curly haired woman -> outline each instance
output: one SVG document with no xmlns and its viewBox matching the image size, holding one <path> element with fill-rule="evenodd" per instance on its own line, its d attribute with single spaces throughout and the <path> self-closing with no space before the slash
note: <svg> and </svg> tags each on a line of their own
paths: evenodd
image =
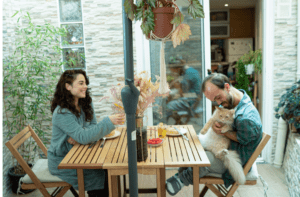
<svg viewBox="0 0 300 197">
<path fill-rule="evenodd" d="M 101 122 L 97 123 L 91 97 L 90 98 L 88 87 L 89 81 L 84 70 L 66 70 L 61 76 L 56 87 L 55 93 L 51 103 L 52 121 L 53 126 L 51 144 L 48 150 L 48 163 L 49 169 L 52 174 L 69 183 L 76 189 L 78 189 L 78 183 L 76 169 L 58 169 L 57 167 L 73 146 L 77 142 L 81 144 L 88 144 L 100 139 L 115 129 L 115 125 L 121 125 L 124 120 L 124 115 L 112 115 L 104 118 Z M 98 169 L 90 169 L 88 170 L 84 170 L 84 188 L 88 191 L 89 197 L 104 196 L 108 196 L 108 191 L 106 173 L 104 170 Z"/>
</svg>

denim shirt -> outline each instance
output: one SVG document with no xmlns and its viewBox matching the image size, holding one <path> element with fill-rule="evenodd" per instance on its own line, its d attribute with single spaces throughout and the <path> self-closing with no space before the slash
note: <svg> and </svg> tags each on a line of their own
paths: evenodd
<svg viewBox="0 0 300 197">
<path fill-rule="evenodd" d="M 260 116 L 258 111 L 252 103 L 250 98 L 244 90 L 240 89 L 240 90 L 244 95 L 237 107 L 235 114 L 235 118 L 233 126 L 233 130 L 237 132 L 237 138 L 238 142 L 232 140 L 230 145 L 229 150 L 236 150 L 239 155 L 241 159 L 243 168 L 253 153 L 260 142 L 262 138 L 263 131 L 262 130 L 262 125 Z M 226 187 L 228 187 L 235 182 L 227 169 L 226 172 L 222 175 L 222 179 L 223 179 Z"/>
</svg>

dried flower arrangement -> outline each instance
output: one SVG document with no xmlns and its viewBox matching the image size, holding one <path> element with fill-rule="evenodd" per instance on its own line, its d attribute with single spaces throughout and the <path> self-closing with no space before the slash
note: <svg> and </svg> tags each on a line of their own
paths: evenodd
<svg viewBox="0 0 300 197">
<path fill-rule="evenodd" d="M 154 83 L 151 82 L 151 79 L 146 71 L 143 71 L 138 74 L 134 76 L 134 84 L 140 92 L 140 94 L 137 107 L 136 116 L 137 117 L 145 116 L 144 115 L 144 113 L 148 107 L 151 107 L 152 103 L 154 103 L 156 97 L 160 97 L 161 96 L 163 97 L 168 96 L 169 92 L 165 94 L 160 94 L 159 91 L 160 81 L 160 77 L 156 75 L 156 82 Z M 126 85 L 122 84 L 118 84 L 118 86 L 117 87 L 113 86 L 110 90 L 111 97 L 105 97 L 101 99 L 112 99 L 112 108 L 114 113 L 125 113 L 124 110 L 121 96 L 121 92 L 122 88 Z"/>
</svg>

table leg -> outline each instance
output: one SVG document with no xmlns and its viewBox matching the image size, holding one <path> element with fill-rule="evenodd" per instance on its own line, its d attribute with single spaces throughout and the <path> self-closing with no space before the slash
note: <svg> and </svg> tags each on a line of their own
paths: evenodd
<svg viewBox="0 0 300 197">
<path fill-rule="evenodd" d="M 195 167 L 193 167 L 193 195 L 194 197 L 198 197 L 199 195 L 199 167 L 197 166 Z"/>
<path fill-rule="evenodd" d="M 112 197 L 119 197 L 119 196 L 118 189 L 119 191 L 118 186 L 118 178 L 117 180 L 118 176 L 111 176 L 111 184 L 112 186 L 110 187 L 114 188 L 112 192 Z"/>
<path fill-rule="evenodd" d="M 165 168 L 161 168 L 157 169 L 156 177 L 157 181 L 156 180 L 157 184 L 157 197 L 166 197 L 165 181 Z"/>
<path fill-rule="evenodd" d="M 110 170 L 106 170 L 108 171 L 108 181 L 109 193 L 109 197 L 112 197 L 113 196 L 113 192 L 112 194 L 113 191 L 112 188 L 112 182 L 111 171 Z"/>
<path fill-rule="evenodd" d="M 77 169 L 78 184 L 79 192 L 79 197 L 85 197 L 85 193 L 84 182 L 83 169 Z"/>
</svg>

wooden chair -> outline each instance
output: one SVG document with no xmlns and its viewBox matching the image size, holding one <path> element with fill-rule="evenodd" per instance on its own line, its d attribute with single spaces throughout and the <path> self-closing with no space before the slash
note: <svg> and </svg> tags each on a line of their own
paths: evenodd
<svg viewBox="0 0 300 197">
<path fill-rule="evenodd" d="M 28 165 L 19 152 L 18 149 L 30 136 L 34 139 L 45 155 L 47 156 L 47 150 L 43 143 L 31 127 L 30 124 L 19 133 L 6 143 L 6 145 L 17 160 L 21 166 L 27 174 L 23 179 L 22 177 L 22 182 L 21 188 L 26 190 L 27 189 L 39 189 L 43 196 L 47 197 L 54 196 L 61 197 L 70 189 L 74 196 L 78 196 L 77 192 L 74 189 L 71 185 L 66 182 L 55 176 L 51 175 L 48 169 L 48 163 L 47 159 L 39 159 L 32 169 Z M 54 192 L 50 195 L 46 189 L 47 188 L 52 188 L 57 187 Z M 40 169 L 43 168 L 43 171 Z M 27 179 L 27 181 L 24 180 Z"/>
<path fill-rule="evenodd" d="M 200 184 L 205 184 L 205 186 L 201 192 L 199 196 L 202 197 L 205 195 L 209 188 L 214 194 L 215 194 L 219 197 L 232 197 L 235 192 L 238 189 L 239 185 L 238 183 L 234 182 L 228 191 L 224 186 L 224 182 L 222 178 L 220 177 L 211 177 L 210 174 L 209 175 L 204 177 L 200 178 Z M 250 172 L 257 170 L 255 162 L 257 158 L 260 154 L 265 146 L 269 140 L 271 136 L 263 132 L 263 136 L 261 141 L 252 155 L 244 167 L 244 174 L 247 175 L 246 177 L 246 181 L 245 185 L 254 185 L 257 183 L 256 179 L 252 180 L 247 177 Z M 249 173 L 248 172 L 252 166 L 254 166 L 253 167 Z"/>
</svg>

